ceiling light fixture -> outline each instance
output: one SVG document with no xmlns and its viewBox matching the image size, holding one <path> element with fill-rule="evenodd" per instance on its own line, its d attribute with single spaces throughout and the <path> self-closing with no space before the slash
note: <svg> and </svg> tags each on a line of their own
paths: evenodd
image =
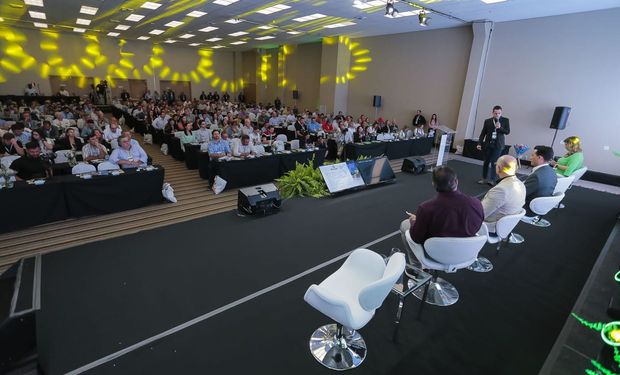
<svg viewBox="0 0 620 375">
<path fill-rule="evenodd" d="M 165 40 L 164 42 L 170 44 L 178 42 L 175 40 Z"/>
<path fill-rule="evenodd" d="M 163 4 L 160 4 L 152 2 L 147 1 L 140 7 L 143 8 L 154 10 L 159 8 Z"/>
<path fill-rule="evenodd" d="M 91 21 L 91 20 L 79 18 L 77 18 L 76 23 L 77 24 L 82 25 L 86 25 L 86 26 L 90 25 Z"/>
<path fill-rule="evenodd" d="M 316 13 L 311 15 L 297 18 L 293 19 L 293 21 L 302 22 L 306 22 L 322 18 L 326 17 L 328 16 L 318 13 Z"/>
<path fill-rule="evenodd" d="M 27 5 L 43 7 L 44 6 L 43 1 L 44 0 L 24 0 L 24 3 Z"/>
<path fill-rule="evenodd" d="M 337 23 L 323 26 L 325 27 L 323 28 L 336 28 L 348 26 L 355 25 L 356 23 L 348 21 L 347 22 Z"/>
<path fill-rule="evenodd" d="M 237 42 L 233 42 L 229 43 L 232 45 L 238 45 L 245 44 L 248 42 L 242 41 L 235 41 Z"/>
<path fill-rule="evenodd" d="M 296 31 L 287 31 L 287 34 L 293 35 L 297 35 L 301 33 L 302 32 Z"/>
<path fill-rule="evenodd" d="M 398 15 L 398 11 L 394 6 L 393 0 L 388 0 L 386 5 L 386 9 L 385 16 L 388 16 L 395 17 Z"/>
<path fill-rule="evenodd" d="M 134 22 L 138 22 L 144 18 L 146 16 L 142 15 L 136 14 L 132 14 L 125 18 L 125 20 Z"/>
<path fill-rule="evenodd" d="M 41 23 L 35 22 L 32 24 L 36 27 L 41 28 L 48 28 L 48 24 L 46 23 Z M 1 21 L 2 21 L 1 17 L 0 20 Z"/>
<path fill-rule="evenodd" d="M 223 39 L 218 37 L 214 37 L 206 40 L 208 42 L 215 42 L 220 41 Z"/>
<path fill-rule="evenodd" d="M 191 38 L 195 36 L 194 34 L 184 34 L 180 36 L 179 37 L 179 38 L 186 39 L 187 39 Z"/>
<path fill-rule="evenodd" d="M 234 19 L 230 19 L 225 21 L 227 23 L 233 24 L 237 24 L 245 21 L 243 19 L 235 18 Z"/>
<path fill-rule="evenodd" d="M 267 15 L 291 8 L 291 7 L 286 5 L 280 4 L 259 10 L 256 13 L 264 14 Z"/>
<path fill-rule="evenodd" d="M 486 4 L 492 4 L 507 1 L 505 0 L 480 0 Z"/>
<path fill-rule="evenodd" d="M 207 14 L 206 12 L 197 11 L 193 11 L 189 13 L 188 12 L 187 16 L 197 18 L 203 16 Z"/>
<path fill-rule="evenodd" d="M 30 11 L 29 12 L 30 17 L 37 19 L 46 19 L 46 17 L 45 13 L 42 12 Z"/>
<path fill-rule="evenodd" d="M 240 0 L 216 0 L 212 3 L 224 6 L 228 6 Z"/>
<path fill-rule="evenodd" d="M 198 30 L 199 31 L 204 32 L 208 32 L 213 31 L 218 29 L 218 27 L 211 26 L 207 26 L 209 27 L 206 27 L 202 29 Z"/>
<path fill-rule="evenodd" d="M 217 45 L 210 48 L 214 49 L 224 48 L 226 47 L 221 45 Z"/>
<path fill-rule="evenodd" d="M 248 32 L 240 31 L 238 32 L 227 34 L 234 37 L 246 35 L 248 34 Z"/>
<path fill-rule="evenodd" d="M 98 9 L 98 8 L 87 6 L 81 6 L 80 11 L 80 13 L 85 14 L 91 15 L 95 15 L 97 13 Z"/>
<path fill-rule="evenodd" d="M 123 24 L 116 26 L 115 29 L 118 30 L 127 30 L 131 27 L 127 25 L 121 25 Z"/>
<path fill-rule="evenodd" d="M 163 26 L 165 26 L 173 28 L 181 25 L 185 23 L 184 22 L 178 21 L 172 21 L 167 23 Z"/>
<path fill-rule="evenodd" d="M 266 40 L 273 39 L 276 37 L 272 36 L 267 35 L 269 36 L 258 37 L 254 39 L 259 40 Z"/>
<path fill-rule="evenodd" d="M 154 35 L 159 35 L 165 32 L 164 30 L 156 29 L 153 30 L 148 33 Z"/>
<path fill-rule="evenodd" d="M 268 25 L 265 25 L 257 27 L 260 29 L 267 30 L 274 28 L 276 26 Z"/>
<path fill-rule="evenodd" d="M 419 23 L 419 25 L 424 27 L 428 26 L 428 21 L 429 23 L 430 18 L 423 9 L 418 15 Z"/>
<path fill-rule="evenodd" d="M 192 43 L 188 45 L 191 46 L 193 47 L 201 45 L 201 43 Z"/>
<path fill-rule="evenodd" d="M 151 38 L 147 36 L 146 36 L 141 36 L 136 39 L 141 40 L 147 40 Z"/>
<path fill-rule="evenodd" d="M 120 33 L 114 32 L 110 32 L 106 34 L 108 35 L 106 36 L 116 37 L 120 35 Z"/>
<path fill-rule="evenodd" d="M 83 28 L 74 28 L 73 30 L 74 32 L 83 33 L 87 30 Z"/>
</svg>

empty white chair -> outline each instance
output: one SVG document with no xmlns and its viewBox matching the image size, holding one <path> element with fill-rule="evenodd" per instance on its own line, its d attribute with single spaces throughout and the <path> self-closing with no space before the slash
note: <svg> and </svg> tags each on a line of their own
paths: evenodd
<svg viewBox="0 0 620 375">
<path fill-rule="evenodd" d="M 437 271 L 441 271 L 452 273 L 460 269 L 468 267 L 477 260 L 478 254 L 488 239 L 484 234 L 471 237 L 465 237 L 461 238 L 453 237 L 434 237 L 426 240 L 423 246 L 412 241 L 409 231 L 405 233 L 407 242 L 406 247 L 410 250 L 420 263 L 423 269 L 432 270 L 433 278 L 425 288 L 421 288 L 415 291 L 414 295 L 418 298 L 427 303 L 440 306 L 448 306 L 457 302 L 459 297 L 458 292 L 454 286 L 442 278 L 437 277 Z M 425 249 L 429 257 L 425 256 Z M 483 232 L 487 229 L 484 226 Z"/>
<path fill-rule="evenodd" d="M 288 131 L 296 131 L 295 125 L 291 124 L 292 125 L 288 125 L 287 128 Z"/>
<path fill-rule="evenodd" d="M 290 149 L 293 150 L 299 149 L 300 145 L 299 146 L 299 141 L 298 139 L 294 139 L 289 142 L 290 144 Z"/>
<path fill-rule="evenodd" d="M 72 167 L 72 174 L 92 173 L 97 171 L 96 167 L 93 165 L 86 163 L 82 162 Z"/>
<path fill-rule="evenodd" d="M 277 135 L 275 139 L 278 141 L 280 141 L 284 143 L 286 143 L 288 140 L 287 136 L 284 134 L 281 134 Z"/>
<path fill-rule="evenodd" d="M 358 249 L 353 251 L 341 267 L 335 272 L 318 285 L 311 285 L 304 295 L 304 300 L 319 311 L 334 320 L 338 324 L 329 324 L 321 327 L 314 332 L 310 340 L 310 349 L 315 359 L 328 368 L 336 370 L 344 370 L 354 368 L 360 365 L 366 356 L 366 346 L 363 338 L 356 330 L 360 329 L 366 325 L 374 315 L 376 309 L 380 307 L 399 277 L 403 274 L 406 262 L 403 253 L 396 253 L 391 256 L 387 264 L 379 254 L 367 249 Z"/>
<path fill-rule="evenodd" d="M 272 143 L 272 150 L 275 151 L 281 152 L 285 150 L 284 144 L 282 141 L 278 140 L 277 140 Z"/>
<path fill-rule="evenodd" d="M 55 163 L 65 163 L 69 162 L 69 154 L 74 151 L 70 150 L 59 150 L 55 152 L 56 157 L 55 159 Z"/>
<path fill-rule="evenodd" d="M 546 197 L 541 197 L 533 199 L 530 203 L 530 210 L 536 214 L 537 216 L 533 218 L 527 218 L 525 217 L 521 220 L 530 224 L 541 227 L 547 227 L 552 224 L 547 220 L 541 217 L 545 215 L 560 203 L 563 199 L 565 195 L 564 193 L 557 193 L 552 196 Z"/>
<path fill-rule="evenodd" d="M 97 166 L 98 171 L 118 170 L 120 167 L 119 165 L 108 161 L 104 161 Z"/>
<path fill-rule="evenodd" d="M 5 156 L 0 159 L 0 163 L 3 167 L 8 168 L 9 168 L 13 161 L 21 157 L 18 155 L 7 155 L 9 156 Z"/>
<path fill-rule="evenodd" d="M 575 179 L 574 175 L 572 175 L 568 177 L 561 177 L 557 179 L 557 182 L 553 192 L 554 194 L 561 193 L 565 193 L 567 189 L 571 186 Z"/>
<path fill-rule="evenodd" d="M 569 187 L 569 188 L 572 187 L 572 184 L 581 179 L 586 172 L 587 172 L 588 168 L 584 166 L 584 167 L 581 168 L 573 172 L 574 173 L 570 176 L 574 178 Z"/>
</svg>

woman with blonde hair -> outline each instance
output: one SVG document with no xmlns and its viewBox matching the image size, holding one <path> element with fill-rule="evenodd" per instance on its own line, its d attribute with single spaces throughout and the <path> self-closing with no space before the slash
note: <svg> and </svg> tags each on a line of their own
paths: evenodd
<svg viewBox="0 0 620 375">
<path fill-rule="evenodd" d="M 583 153 L 582 151 L 579 137 L 575 136 L 572 136 L 567 138 L 563 141 L 567 152 L 564 156 L 557 160 L 557 162 L 553 161 L 549 164 L 555 168 L 557 174 L 564 177 L 568 177 L 583 166 Z"/>
</svg>

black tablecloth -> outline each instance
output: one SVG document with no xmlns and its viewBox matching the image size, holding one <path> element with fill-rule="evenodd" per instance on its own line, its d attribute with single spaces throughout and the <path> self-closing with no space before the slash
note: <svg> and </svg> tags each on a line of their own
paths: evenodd
<svg viewBox="0 0 620 375">
<path fill-rule="evenodd" d="M 297 163 L 304 164 L 313 158 L 313 165 L 315 168 L 323 164 L 325 159 L 326 149 L 321 149 L 311 152 L 300 152 L 288 154 L 278 154 L 280 161 L 280 171 L 279 169 L 280 176 L 291 170 L 295 169 Z"/>
<path fill-rule="evenodd" d="M 164 179 L 164 169 L 160 167 L 152 171 L 129 169 L 125 170 L 123 174 L 116 176 L 95 176 L 87 180 L 74 176 L 67 176 L 64 181 L 65 189 L 65 197 L 70 217 L 79 217 L 92 215 L 112 213 L 141 207 L 162 202 L 162 187 Z"/>
<path fill-rule="evenodd" d="M 419 139 L 414 139 L 397 141 L 366 144 L 357 144 L 359 143 L 345 145 L 345 155 L 347 159 L 356 159 L 361 156 L 374 157 L 383 155 L 387 156 L 389 160 L 403 158 L 409 156 L 428 155 L 431 151 L 433 143 L 433 138 L 421 138 Z"/>
<path fill-rule="evenodd" d="M 58 176 L 46 181 L 43 185 L 32 185 L 22 181 L 16 182 L 12 189 L 0 188 L 0 199 L 6 211 L 5 219 L 0 227 L 0 233 L 25 228 L 69 218 L 117 212 L 142 207 L 147 205 L 162 202 L 161 190 L 164 178 L 164 169 L 158 166 L 157 170 L 149 171 L 125 170 L 125 173 L 118 176 L 94 176 L 90 179 L 82 179 L 76 176 Z"/>
<path fill-rule="evenodd" d="M 0 199 L 5 213 L 0 228 L 1 233 L 13 231 L 54 221 L 67 219 L 69 216 L 65 201 L 64 188 L 62 180 L 51 180 L 42 185 L 37 185 L 29 184 L 23 181 L 15 182 L 14 188 L 8 189 L 6 188 L 0 189 Z"/>
<path fill-rule="evenodd" d="M 215 171 L 217 175 L 227 181 L 226 188 L 230 188 L 247 186 L 270 182 L 279 177 L 280 159 L 278 156 L 266 156 L 258 158 L 244 160 L 215 162 Z"/>
<path fill-rule="evenodd" d="M 186 167 L 191 170 L 199 168 L 199 161 L 200 145 L 189 144 L 185 144 L 185 150 L 184 155 Z"/>
<path fill-rule="evenodd" d="M 164 134 L 164 141 L 168 146 L 168 154 L 172 156 L 175 160 L 183 161 L 185 157 L 183 150 L 181 148 L 181 144 L 180 139 L 171 134 Z"/>
</svg>

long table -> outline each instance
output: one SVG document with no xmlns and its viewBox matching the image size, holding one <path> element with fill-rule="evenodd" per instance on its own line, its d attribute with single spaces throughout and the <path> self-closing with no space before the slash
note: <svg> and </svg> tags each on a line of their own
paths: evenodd
<svg viewBox="0 0 620 375">
<path fill-rule="evenodd" d="M 396 141 L 383 141 L 366 144 L 362 143 L 352 143 L 345 145 L 345 155 L 347 159 L 356 159 L 361 156 L 374 157 L 384 155 L 390 160 L 413 156 L 426 155 L 430 153 L 433 145 L 433 138 L 422 138 Z"/>
<path fill-rule="evenodd" d="M 128 169 L 118 176 L 94 176 L 90 179 L 83 179 L 75 175 L 58 176 L 46 181 L 43 185 L 36 185 L 21 181 L 16 182 L 12 189 L 0 188 L 0 199 L 3 203 L 7 215 L 0 228 L 0 233 L 21 229 L 55 221 L 64 220 L 69 218 L 112 213 L 141 207 L 162 202 L 162 196 L 161 190 L 164 178 L 164 169 L 158 165 L 156 169 L 151 171 Z"/>
<path fill-rule="evenodd" d="M 313 164 L 316 168 L 324 163 L 326 149 L 320 149 L 314 151 L 302 152 L 280 153 L 273 155 L 259 157 L 251 159 L 223 161 L 219 161 L 215 162 L 211 161 L 207 152 L 197 152 L 197 156 L 199 167 L 199 172 L 202 179 L 210 179 L 211 163 L 214 163 L 213 168 L 214 173 L 227 181 L 227 188 L 247 186 L 270 182 L 296 167 L 296 163 L 306 163 L 313 159 Z"/>
</svg>

